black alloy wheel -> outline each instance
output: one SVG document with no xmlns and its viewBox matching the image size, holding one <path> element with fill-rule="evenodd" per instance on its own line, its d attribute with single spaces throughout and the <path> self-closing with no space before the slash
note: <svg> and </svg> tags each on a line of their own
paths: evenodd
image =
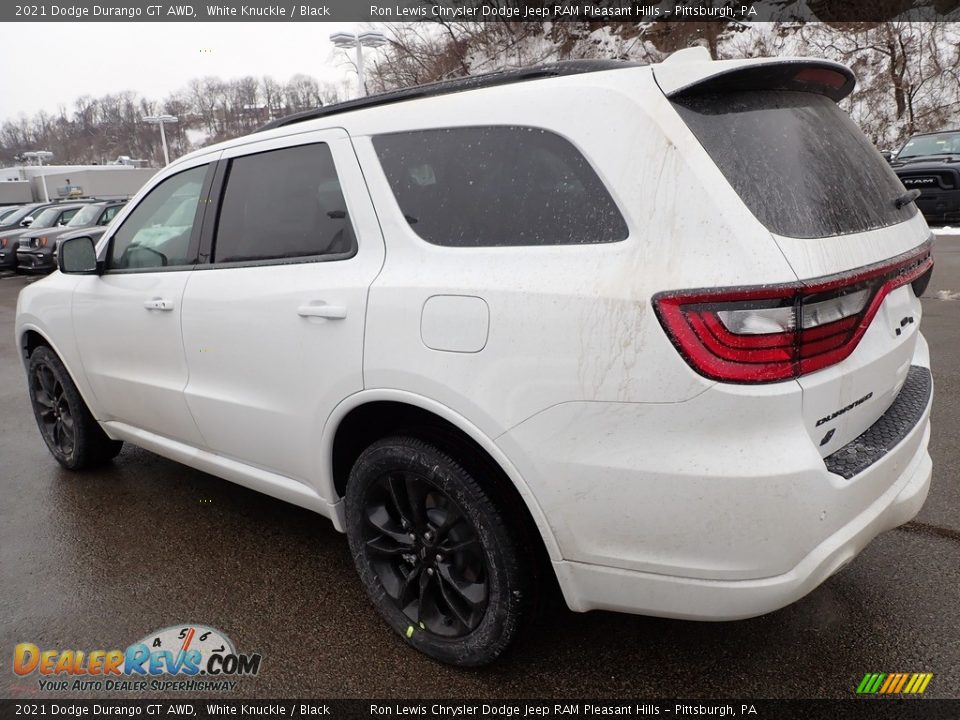
<svg viewBox="0 0 960 720">
<path fill-rule="evenodd" d="M 368 492 L 365 508 L 366 519 L 365 547 L 376 574 L 387 594 L 410 621 L 420 628 L 444 637 L 462 637 L 476 629 L 486 612 L 489 592 L 485 559 L 475 529 L 455 502 L 421 475 L 412 472 L 396 471 L 379 477 Z"/>
<path fill-rule="evenodd" d="M 30 379 L 30 389 L 40 430 L 48 446 L 55 455 L 67 458 L 73 455 L 76 447 L 76 426 L 71 409 L 64 392 L 64 386 L 47 363 L 37 363 L 31 368 Z"/>
<path fill-rule="evenodd" d="M 349 476 L 345 500 L 347 533 L 356 567 L 370 599 L 388 624 L 408 643 L 438 661 L 461 666 L 477 666 L 491 662 L 507 648 L 521 629 L 532 605 L 536 573 L 515 522 L 497 493 L 436 446 L 412 437 L 391 437 L 375 442 L 360 455 Z"/>
<path fill-rule="evenodd" d="M 37 425 L 50 452 L 59 463 L 68 469 L 77 470 L 98 465 L 115 457 L 122 448 L 122 442 L 109 439 L 91 414 L 63 363 L 53 350 L 44 345 L 33 350 L 27 362 L 28 390 Z"/>
</svg>

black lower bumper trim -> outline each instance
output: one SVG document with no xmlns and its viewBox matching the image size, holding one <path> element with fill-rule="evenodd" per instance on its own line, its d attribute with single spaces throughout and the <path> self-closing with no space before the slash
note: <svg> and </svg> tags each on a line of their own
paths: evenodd
<svg viewBox="0 0 960 720">
<path fill-rule="evenodd" d="M 830 472 L 849 479 L 866 469 L 885 455 L 904 439 L 920 420 L 929 402 L 932 390 L 932 378 L 929 368 L 911 366 L 904 384 L 895 401 L 881 417 L 862 434 L 824 459 L 827 468 Z"/>
</svg>

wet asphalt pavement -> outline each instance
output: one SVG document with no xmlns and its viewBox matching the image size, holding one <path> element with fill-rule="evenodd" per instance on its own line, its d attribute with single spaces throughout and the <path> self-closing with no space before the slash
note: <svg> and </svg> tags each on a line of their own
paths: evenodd
<svg viewBox="0 0 960 720">
<path fill-rule="evenodd" d="M 0 278 L 0 697 L 38 697 L 36 675 L 22 681 L 11 672 L 12 651 L 17 642 L 33 642 L 42 648 L 121 649 L 159 628 L 191 621 L 217 627 L 233 639 L 239 652 L 259 652 L 263 658 L 260 675 L 244 679 L 230 697 L 529 698 L 591 697 L 706 698 L 848 697 L 866 672 L 933 672 L 927 697 L 960 697 L 960 340 L 960 236 L 937 238 L 937 268 L 924 299 L 923 328 L 932 348 L 936 392 L 931 443 L 935 475 L 929 499 L 916 522 L 878 537 L 855 561 L 803 601 L 756 620 L 707 624 L 600 613 L 576 614 L 558 607 L 507 657 L 491 668 L 468 672 L 439 665 L 408 649 L 376 616 L 356 579 L 346 542 L 324 518 L 129 446 L 107 469 L 75 476 L 61 469 L 48 454 L 35 426 L 12 339 L 16 294 L 28 281 L 21 277 Z M 70 692 L 43 697 L 83 697 Z"/>
</svg>

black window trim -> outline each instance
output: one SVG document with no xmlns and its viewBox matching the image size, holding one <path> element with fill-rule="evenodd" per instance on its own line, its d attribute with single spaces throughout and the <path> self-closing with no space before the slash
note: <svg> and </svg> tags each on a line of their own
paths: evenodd
<svg viewBox="0 0 960 720">
<path fill-rule="evenodd" d="M 354 241 L 352 249 L 347 252 L 294 257 L 223 262 L 211 261 L 210 257 L 215 257 L 216 241 L 220 215 L 231 164 L 234 160 L 274 151 L 313 145 L 324 145 L 328 147 L 339 182 L 341 177 L 331 144 L 325 140 L 317 140 L 312 142 L 282 145 L 221 159 L 217 161 L 210 188 L 202 224 L 199 251 L 199 261 L 194 270 L 209 270 L 343 261 L 355 257 L 359 251 L 360 239 L 349 206 L 346 189 L 341 181 L 340 187 L 347 209 L 347 219 L 350 224 Z"/>
<path fill-rule="evenodd" d="M 393 209 L 399 220 L 398 225 L 402 227 L 418 242 L 433 248 L 455 252 L 532 250 L 537 251 L 565 248 L 591 248 L 595 251 L 604 247 L 615 247 L 621 243 L 629 242 L 635 235 L 632 223 L 617 194 L 611 188 L 604 175 L 587 152 L 572 138 L 554 128 L 541 125 L 504 123 L 486 123 L 480 124 L 431 126 L 405 130 L 393 130 L 369 135 L 379 169 L 388 193 L 388 197 L 393 201 Z M 483 129 L 492 127 L 496 128 L 507 127 L 540 130 L 554 135 L 565 141 L 578 153 L 594 175 L 623 221 L 627 231 L 625 237 L 614 240 L 590 243 L 556 243 L 459 246 L 431 242 L 424 238 L 408 223 L 377 152 L 375 140 L 380 137 L 430 131 L 439 131 L 451 129 Z"/>
<path fill-rule="evenodd" d="M 116 228 L 111 235 L 105 249 L 104 260 L 104 275 L 138 274 L 164 272 L 179 272 L 192 271 L 198 267 L 201 232 L 210 196 L 210 190 L 214 175 L 213 171 L 218 162 L 208 162 L 192 166 L 167 176 L 151 188 L 149 192 L 132 208 L 131 212 L 137 208 L 152 192 L 166 181 L 184 173 L 206 166 L 206 173 L 202 184 L 188 248 L 188 252 L 193 259 L 192 263 L 167 267 L 131 268 L 113 268 L 109 267 L 115 235 L 123 228 L 123 223 Z"/>
</svg>

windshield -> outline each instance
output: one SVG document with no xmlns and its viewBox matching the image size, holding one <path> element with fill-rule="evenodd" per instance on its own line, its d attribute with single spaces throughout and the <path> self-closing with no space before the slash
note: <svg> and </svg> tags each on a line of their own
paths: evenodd
<svg viewBox="0 0 960 720">
<path fill-rule="evenodd" d="M 60 208 L 52 207 L 44 210 L 37 216 L 35 216 L 31 229 L 49 228 L 55 224 L 60 214 L 61 210 Z"/>
<path fill-rule="evenodd" d="M 17 224 L 25 218 L 31 215 L 36 209 L 35 205 L 34 207 L 30 207 L 22 208 L 6 217 L 2 221 L 4 225 L 10 225 Z"/>
<path fill-rule="evenodd" d="M 936 155 L 960 154 L 960 132 L 955 133 L 940 133 L 933 135 L 918 136 L 910 138 L 898 154 L 896 159 L 903 159 L 913 157 Z"/>
<path fill-rule="evenodd" d="M 7 208 L 0 211 L 0 222 L 2 222 L 4 218 L 8 216 L 12 216 L 17 210 L 16 206 L 13 208 Z"/>
<path fill-rule="evenodd" d="M 88 205 L 83 208 L 67 223 L 67 227 L 86 227 L 94 225 L 101 210 L 100 206 Z"/>
</svg>

